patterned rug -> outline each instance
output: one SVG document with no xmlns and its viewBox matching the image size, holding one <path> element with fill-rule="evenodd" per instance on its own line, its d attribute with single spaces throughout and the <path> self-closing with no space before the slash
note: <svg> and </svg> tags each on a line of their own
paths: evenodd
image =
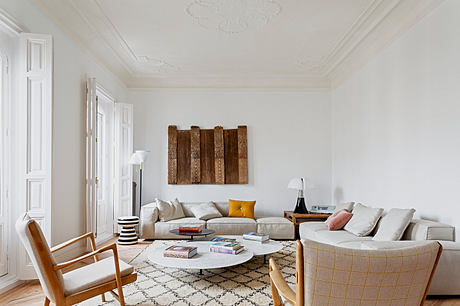
<svg viewBox="0 0 460 306">
<path fill-rule="evenodd" d="M 173 241 L 155 241 L 129 263 L 135 267 L 139 277 L 135 283 L 124 286 L 125 301 L 127 305 L 173 305 L 177 306 L 184 305 L 268 305 L 272 303 L 270 286 L 268 274 L 268 257 L 273 257 L 289 284 L 295 284 L 295 241 L 283 241 L 284 248 L 279 252 L 267 256 L 267 263 L 263 264 L 263 256 L 256 256 L 246 263 L 236 266 L 222 269 L 204 270 L 201 276 L 198 270 L 184 270 L 173 268 L 167 268 L 149 263 L 147 258 L 148 248 L 161 246 L 166 243 L 173 243 Z M 110 294 L 106 294 L 107 303 L 102 303 L 100 297 L 96 297 L 79 305 L 119 305 Z"/>
</svg>

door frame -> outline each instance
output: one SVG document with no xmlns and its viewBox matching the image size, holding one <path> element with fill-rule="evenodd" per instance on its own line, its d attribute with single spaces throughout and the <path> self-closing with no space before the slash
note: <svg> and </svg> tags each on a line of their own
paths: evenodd
<svg viewBox="0 0 460 306">
<path fill-rule="evenodd" d="M 111 163 L 110 178 L 111 189 L 110 187 L 111 196 L 109 201 L 111 201 L 112 212 L 111 217 L 112 221 L 110 227 L 111 233 L 107 233 L 103 235 L 97 234 L 97 224 L 98 220 L 97 209 L 98 205 L 97 196 L 96 197 L 96 206 L 95 210 L 96 214 L 95 218 L 96 242 L 99 243 L 103 242 L 113 237 L 115 232 L 113 231 L 115 220 L 114 221 L 115 213 L 115 202 L 114 198 L 115 182 L 115 165 L 114 161 L 115 157 L 115 105 L 116 101 L 114 97 L 98 83 L 96 81 L 96 92 L 97 110 L 101 102 L 101 98 L 107 101 L 111 104 L 112 108 L 111 121 L 111 145 L 110 149 L 112 158 Z M 96 183 L 96 196 L 98 187 Z M 97 117 L 96 119 L 96 130 L 97 128 Z M 97 149 L 95 154 L 98 154 Z M 96 138 L 97 136 L 97 130 L 96 132 Z M 96 163 L 97 161 L 97 155 L 96 157 Z M 97 170 L 97 164 L 96 167 Z"/>
</svg>

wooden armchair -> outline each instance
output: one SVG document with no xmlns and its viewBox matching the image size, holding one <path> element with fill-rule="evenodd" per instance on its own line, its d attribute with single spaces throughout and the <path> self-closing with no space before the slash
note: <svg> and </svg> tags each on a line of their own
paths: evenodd
<svg viewBox="0 0 460 306">
<path fill-rule="evenodd" d="M 111 244 L 101 248 L 97 249 L 93 233 L 89 233 L 73 239 L 50 249 L 37 222 L 31 219 L 26 214 L 19 218 L 16 223 L 16 230 L 28 254 L 35 269 L 45 295 L 45 300 L 44 304 L 48 305 L 52 302 L 57 305 L 72 305 L 88 299 L 98 295 L 102 295 L 102 301 L 105 301 L 104 292 L 111 292 L 121 305 L 125 305 L 122 286 L 136 281 L 137 277 L 133 267 L 119 260 L 116 244 Z M 92 248 L 92 252 L 86 254 L 66 262 L 61 263 L 57 263 L 54 258 L 53 253 L 84 239 L 90 239 Z M 75 264 L 91 257 L 94 259 L 94 263 L 79 268 L 66 273 L 62 272 L 63 269 Z M 100 260 L 99 261 L 98 254 L 111 250 L 114 256 Z M 113 291 L 116 287 L 118 294 Z"/>
<path fill-rule="evenodd" d="M 296 306 L 307 305 L 332 305 L 336 304 L 357 305 L 423 305 L 434 273 L 442 251 L 442 246 L 435 240 L 422 245 L 399 249 L 372 250 L 354 249 L 348 249 L 312 241 L 303 240 L 297 242 L 296 267 L 296 281 L 295 292 L 285 281 L 273 258 L 269 262 L 269 272 L 273 301 L 275 306 L 283 305 L 289 303 Z"/>
</svg>

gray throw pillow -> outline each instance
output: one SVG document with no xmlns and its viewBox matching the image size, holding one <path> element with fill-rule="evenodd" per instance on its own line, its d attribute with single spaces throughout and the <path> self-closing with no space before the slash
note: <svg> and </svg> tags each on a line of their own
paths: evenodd
<svg viewBox="0 0 460 306">
<path fill-rule="evenodd" d="M 214 203 L 212 202 L 206 202 L 208 203 L 203 203 L 198 205 L 194 205 L 190 207 L 191 212 L 192 212 L 196 219 L 197 218 L 203 220 L 209 220 L 209 219 L 222 217 L 222 215 L 217 209 Z"/>
<path fill-rule="evenodd" d="M 377 232 L 373 238 L 373 240 L 380 241 L 393 241 L 400 240 L 404 232 L 412 219 L 416 209 L 403 209 L 393 208 L 384 216 L 382 218 L 379 223 L 380 223 Z"/>
</svg>

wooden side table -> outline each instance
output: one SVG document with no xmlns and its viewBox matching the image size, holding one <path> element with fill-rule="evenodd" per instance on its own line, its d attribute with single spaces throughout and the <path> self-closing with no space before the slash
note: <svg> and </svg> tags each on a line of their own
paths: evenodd
<svg viewBox="0 0 460 306">
<path fill-rule="evenodd" d="M 284 211 L 284 218 L 288 219 L 289 220 L 294 224 L 295 228 L 295 239 L 299 239 L 299 232 L 298 228 L 300 224 L 304 222 L 315 221 L 323 221 L 327 219 L 331 214 L 313 213 L 301 214 L 295 213 L 292 211 Z"/>
</svg>

